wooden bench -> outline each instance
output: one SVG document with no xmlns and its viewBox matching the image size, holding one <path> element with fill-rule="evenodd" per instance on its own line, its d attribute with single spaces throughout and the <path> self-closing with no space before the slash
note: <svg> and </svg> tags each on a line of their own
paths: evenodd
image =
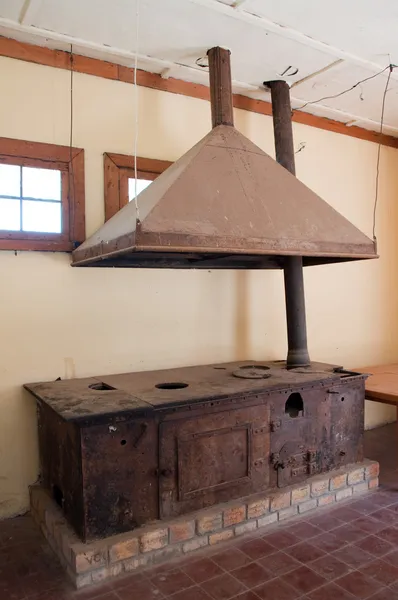
<svg viewBox="0 0 398 600">
<path fill-rule="evenodd" d="M 371 375 L 366 381 L 365 387 L 366 393 L 366 399 L 372 401 L 396 406 L 397 412 L 397 421 L 398 419 L 398 363 L 394 364 L 366 367 L 353 369 L 354 371 L 362 373 L 367 373 Z"/>
</svg>

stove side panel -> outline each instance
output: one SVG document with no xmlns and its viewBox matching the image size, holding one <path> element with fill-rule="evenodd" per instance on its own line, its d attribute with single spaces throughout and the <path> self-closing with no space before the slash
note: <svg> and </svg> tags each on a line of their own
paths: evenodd
<svg viewBox="0 0 398 600">
<path fill-rule="evenodd" d="M 65 421 L 50 408 L 46 403 L 38 401 L 37 406 L 40 467 L 40 478 L 42 483 L 50 492 L 53 498 L 62 509 L 68 521 L 81 538 L 84 533 L 84 521 L 80 435 L 79 429 L 75 424 Z"/>
<path fill-rule="evenodd" d="M 83 482 L 84 504 L 85 540 L 100 538 L 129 531 L 149 521 L 159 518 L 158 495 L 158 447 L 157 424 L 154 418 L 132 417 L 125 421 L 114 419 L 105 424 L 86 427 L 82 431 Z"/>
</svg>

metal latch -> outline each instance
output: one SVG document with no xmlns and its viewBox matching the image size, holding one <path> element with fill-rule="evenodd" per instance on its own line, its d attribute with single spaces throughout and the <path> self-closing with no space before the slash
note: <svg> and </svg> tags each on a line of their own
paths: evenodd
<svg viewBox="0 0 398 600">
<path fill-rule="evenodd" d="M 279 420 L 271 421 L 270 424 L 270 428 L 271 432 L 274 432 L 280 429 L 281 427 L 281 420 L 277 419 Z"/>
</svg>

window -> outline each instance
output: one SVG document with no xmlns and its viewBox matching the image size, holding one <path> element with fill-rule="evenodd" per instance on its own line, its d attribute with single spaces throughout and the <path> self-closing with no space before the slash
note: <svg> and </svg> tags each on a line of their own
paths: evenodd
<svg viewBox="0 0 398 600">
<path fill-rule="evenodd" d="M 105 220 L 109 220 L 117 212 L 130 201 L 135 197 L 135 180 L 134 157 L 127 155 L 104 153 L 104 180 Z M 172 163 L 167 161 L 137 157 L 137 194 L 142 191 L 160 174 L 168 168 Z"/>
<path fill-rule="evenodd" d="M 71 251 L 85 239 L 84 200 L 84 151 L 80 149 L 4 138 L 0 138 L 0 249 L 13 250 L 36 250 Z"/>
</svg>

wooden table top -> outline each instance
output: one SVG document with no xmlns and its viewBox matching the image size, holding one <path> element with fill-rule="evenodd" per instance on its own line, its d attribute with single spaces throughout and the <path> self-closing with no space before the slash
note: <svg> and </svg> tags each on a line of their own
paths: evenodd
<svg viewBox="0 0 398 600">
<path fill-rule="evenodd" d="M 365 386 L 367 399 L 384 403 L 398 406 L 398 363 L 394 364 L 382 365 L 376 366 L 364 367 L 353 369 L 357 372 L 370 374 L 370 377 L 366 381 Z"/>
</svg>

